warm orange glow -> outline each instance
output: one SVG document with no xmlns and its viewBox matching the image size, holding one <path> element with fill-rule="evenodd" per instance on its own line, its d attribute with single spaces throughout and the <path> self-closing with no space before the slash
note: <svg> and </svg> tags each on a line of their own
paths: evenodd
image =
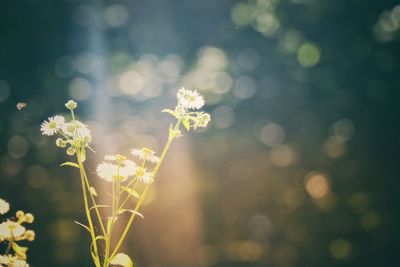
<svg viewBox="0 0 400 267">
<path fill-rule="evenodd" d="M 309 194 L 314 198 L 321 198 L 325 196 L 329 193 L 330 189 L 330 185 L 329 184 L 328 179 L 325 174 L 319 173 L 311 173 L 306 179 L 306 189 Z"/>
</svg>

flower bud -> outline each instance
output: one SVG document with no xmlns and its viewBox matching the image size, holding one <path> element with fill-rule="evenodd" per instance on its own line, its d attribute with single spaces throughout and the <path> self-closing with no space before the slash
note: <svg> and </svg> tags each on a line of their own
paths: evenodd
<svg viewBox="0 0 400 267">
<path fill-rule="evenodd" d="M 207 113 L 197 113 L 197 118 L 196 116 L 194 120 L 195 122 L 194 127 L 206 127 L 211 119 L 210 115 Z"/>
<path fill-rule="evenodd" d="M 33 223 L 34 219 L 34 217 L 31 213 L 27 213 L 26 215 L 25 213 L 25 222 L 28 223 Z"/>
<path fill-rule="evenodd" d="M 75 101 L 71 100 L 69 100 L 65 105 L 67 109 L 72 110 L 76 109 L 77 107 L 77 103 Z"/>
<path fill-rule="evenodd" d="M 27 230 L 25 233 L 25 236 L 26 240 L 30 241 L 34 241 L 35 237 L 35 232 L 31 230 Z"/>
<path fill-rule="evenodd" d="M 66 153 L 68 154 L 66 155 L 73 156 L 76 152 L 76 150 L 74 148 L 70 147 L 68 148 Z"/>
<path fill-rule="evenodd" d="M 56 143 L 57 147 L 64 148 L 66 147 L 66 143 L 63 139 L 59 138 L 57 140 L 56 138 Z"/>
<path fill-rule="evenodd" d="M 19 220 L 20 219 L 23 217 L 25 216 L 23 215 L 25 215 L 23 211 L 19 210 L 16 212 L 16 216 Z"/>
</svg>

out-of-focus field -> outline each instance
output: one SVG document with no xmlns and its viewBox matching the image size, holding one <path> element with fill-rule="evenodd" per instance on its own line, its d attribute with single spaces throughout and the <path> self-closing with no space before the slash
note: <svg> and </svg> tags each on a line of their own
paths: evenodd
<svg viewBox="0 0 400 267">
<path fill-rule="evenodd" d="M 196 89 L 206 97 L 205 110 L 213 116 L 209 127 L 182 137 L 174 145 L 142 211 L 145 219 L 136 221 L 124 249 L 134 260 L 136 266 L 157 267 L 224 267 L 269 266 L 273 267 L 398 266 L 399 176 L 399 50 L 400 7 L 396 1 L 326 0 L 266 0 L 214 1 L 210 0 L 128 1 L 25 0 L 2 3 L 0 13 L 0 197 L 10 201 L 13 210 L 22 209 L 36 214 L 33 226 L 37 236 L 28 253 L 31 266 L 48 267 L 90 266 L 89 237 L 73 220 L 84 221 L 78 173 L 58 166 L 68 158 L 50 139 L 40 135 L 40 123 L 50 115 L 65 113 L 64 103 L 69 99 L 77 100 L 79 118 L 91 127 L 96 154 L 89 155 L 92 178 L 105 191 L 110 189 L 95 174 L 96 165 L 106 154 L 127 153 L 133 148 L 148 146 L 159 152 L 167 138 L 171 118 L 160 110 L 174 106 L 177 88 Z M 15 107 L 20 101 L 28 103 L 21 111 Z"/>
</svg>

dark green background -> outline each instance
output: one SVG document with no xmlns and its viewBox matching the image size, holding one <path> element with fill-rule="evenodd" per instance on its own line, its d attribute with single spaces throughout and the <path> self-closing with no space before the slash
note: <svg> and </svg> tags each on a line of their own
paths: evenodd
<svg viewBox="0 0 400 267">
<path fill-rule="evenodd" d="M 382 13 L 394 9 L 398 1 L 326 0 L 280 1 L 273 14 L 280 20 L 280 28 L 273 36 L 264 36 L 251 26 L 236 26 L 231 19 L 231 11 L 239 1 L 215 0 L 124 1 L 22 0 L 0 2 L 0 79 L 8 84 L 10 94 L 0 104 L 0 197 L 9 200 L 14 211 L 19 208 L 34 213 L 37 221 L 31 226 L 37 233 L 37 240 L 30 245 L 29 260 L 32 266 L 89 266 L 88 239 L 76 225 L 61 234 L 55 230 L 82 216 L 79 184 L 71 172 L 57 166 L 65 160 L 65 154 L 39 136 L 40 123 L 52 114 L 64 112 L 63 105 L 69 98 L 68 85 L 73 78 L 84 77 L 92 83 L 94 92 L 87 100 L 79 101 L 82 120 L 97 120 L 94 107 L 98 96 L 105 96 L 111 115 L 124 111 L 120 116 L 108 116 L 110 128 L 120 124 L 133 113 L 149 110 L 155 112 L 174 103 L 171 93 L 182 84 L 180 80 L 163 86 L 161 97 L 142 101 L 125 95 L 106 94 L 102 85 L 111 77 L 127 69 L 129 59 L 117 57 L 121 52 L 135 60 L 148 53 L 162 58 L 170 54 L 178 55 L 183 61 L 182 74 L 193 70 L 201 47 L 210 46 L 223 50 L 230 63 L 225 71 L 234 79 L 242 75 L 250 76 L 259 84 L 255 95 L 247 99 L 236 99 L 231 90 L 220 95 L 205 91 L 208 112 L 213 113 L 219 105 L 230 107 L 234 114 L 235 121 L 225 128 L 212 122 L 207 132 L 190 135 L 190 156 L 198 166 L 196 189 L 199 193 L 203 227 L 202 241 L 212 256 L 206 256 L 204 266 L 399 266 L 398 251 L 399 237 L 399 122 L 400 52 L 398 32 L 394 31 L 392 40 L 379 40 L 374 31 Z M 285 143 L 296 151 L 297 160 L 288 166 L 279 167 L 270 162 L 269 149 L 259 139 L 260 129 L 270 121 L 280 124 L 285 130 Z M 279 48 L 280 37 L 289 29 L 295 29 L 303 36 L 303 40 L 318 45 L 322 57 L 314 67 L 306 68 L 299 64 L 296 54 L 285 54 Z M 73 58 L 86 51 L 103 56 L 106 62 L 95 75 L 72 70 L 63 76 L 55 72 L 56 61 L 63 56 Z M 304 178 L 310 171 L 321 171 L 329 176 L 334 207 L 322 210 L 304 188 Z M 343 118 L 351 120 L 355 130 L 353 137 L 345 143 L 346 152 L 338 158 L 329 157 L 324 150 L 324 144 L 331 134 L 333 124 Z M 157 259 L 159 251 L 138 252 L 145 236 L 141 236 L 129 252 L 139 266 L 181 266 Z M 106 27 L 99 19 L 108 6 L 119 3 L 124 5 L 129 14 L 128 22 L 119 27 Z M 240 51 L 251 48 L 258 52 L 259 65 L 251 69 L 241 69 L 236 62 Z M 249 240 L 262 249 L 262 254 L 250 261 L 236 253 L 240 243 Z M 336 259 L 329 251 L 330 244 L 338 238 L 346 240 L 352 245 L 349 254 L 343 259 Z M 29 141 L 28 152 L 21 157 L 10 154 L 10 139 L 16 135 Z M 287 188 L 296 188 L 302 197 L 302 204 L 295 208 L 286 207 L 284 197 Z M 360 223 L 368 212 L 379 218 L 372 227 L 366 229 Z M 74 18 L 84 4 L 92 12 L 82 14 L 89 25 L 80 25 Z M 354 210 L 349 201 L 356 193 L 368 199 L 361 203 L 362 208 Z M 295 233 L 299 224 L 304 235 L 300 238 L 289 238 L 288 229 Z M 18 111 L 15 106 L 20 100 L 28 103 L 26 110 Z M 257 215 L 267 221 L 255 226 L 252 219 Z M 164 115 L 160 125 L 167 127 L 169 122 Z M 148 132 L 158 132 L 156 126 Z M 155 135 L 163 141 L 165 135 Z M 260 83 L 266 76 L 268 83 Z M 39 183 L 33 186 L 31 179 Z M 191 254 L 195 251 L 181 251 Z"/>
</svg>

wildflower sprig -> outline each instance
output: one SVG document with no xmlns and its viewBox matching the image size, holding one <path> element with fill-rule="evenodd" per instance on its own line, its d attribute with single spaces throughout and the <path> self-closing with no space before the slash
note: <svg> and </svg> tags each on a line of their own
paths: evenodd
<svg viewBox="0 0 400 267">
<path fill-rule="evenodd" d="M 191 91 L 181 88 L 177 93 L 178 102 L 175 108 L 162 110 L 173 115 L 177 120 L 174 126 L 170 126 L 168 139 L 159 157 L 155 151 L 145 147 L 138 149 L 132 149 L 131 153 L 134 157 L 130 159 L 124 155 L 106 155 L 103 162 L 99 164 L 96 169 L 97 176 L 110 185 L 110 192 L 111 200 L 109 205 L 99 205 L 96 200 L 98 196 L 97 190 L 90 183 L 85 169 L 86 150 L 90 149 L 91 133 L 86 125 L 75 119 L 74 110 L 78 107 L 77 103 L 71 100 L 64 105 L 70 110 L 72 121 L 66 122 L 64 117 L 58 116 L 51 117 L 41 125 L 42 134 L 50 136 L 57 135 L 56 146 L 66 149 L 68 155 L 76 157 L 76 161 L 66 162 L 62 166 L 71 166 L 79 169 L 85 210 L 87 221 L 87 225 L 80 223 L 91 235 L 91 244 L 90 249 L 93 261 L 96 267 L 108 267 L 112 265 L 120 265 L 126 267 L 133 266 L 132 260 L 126 254 L 119 252 L 121 246 L 131 228 L 134 219 L 138 216 L 143 218 L 139 210 L 173 141 L 182 135 L 180 125 L 184 126 L 187 131 L 201 127 L 206 127 L 210 119 L 210 115 L 199 110 L 204 104 L 204 98 L 196 91 Z M 128 214 L 129 218 L 120 235 L 115 235 L 115 224 L 123 214 Z"/>
<path fill-rule="evenodd" d="M 17 242 L 24 241 L 33 241 L 35 238 L 35 232 L 32 230 L 27 230 L 24 225 L 33 223 L 35 217 L 30 213 L 25 213 L 22 211 L 17 211 L 13 219 L 8 218 L 5 222 L 0 223 L 0 242 L 6 242 L 7 246 L 6 250 L 2 256 L 0 253 L 0 266 L 15 267 L 29 267 L 26 261 L 27 257 L 26 253 L 28 249 L 27 247 L 19 245 Z M 0 215 L 4 215 L 9 211 L 10 207 L 8 202 L 0 198 Z"/>
<path fill-rule="evenodd" d="M 91 133 L 88 126 L 79 121 L 75 119 L 74 109 L 77 107 L 77 103 L 71 100 L 64 105 L 69 109 L 71 113 L 72 121 L 66 122 L 64 117 L 57 115 L 53 117 L 49 117 L 47 121 L 44 121 L 41 125 L 41 130 L 43 135 L 51 136 L 56 135 L 60 136 L 56 140 L 56 145 L 61 148 L 66 148 L 66 153 L 70 156 L 74 156 L 78 152 L 80 153 L 83 161 L 85 161 L 85 149 L 89 147 L 92 138 Z"/>
<path fill-rule="evenodd" d="M 183 124 L 188 132 L 191 128 L 205 127 L 207 126 L 211 118 L 209 114 L 202 111 L 191 111 L 194 110 L 198 110 L 203 107 L 204 103 L 203 97 L 196 91 L 191 91 L 187 90 L 182 87 L 177 93 L 178 103 L 174 110 L 170 109 L 165 109 L 162 111 L 170 114 Z M 171 124 L 170 129 L 170 138 L 176 138 L 182 136 L 178 128 L 175 132 Z"/>
</svg>

